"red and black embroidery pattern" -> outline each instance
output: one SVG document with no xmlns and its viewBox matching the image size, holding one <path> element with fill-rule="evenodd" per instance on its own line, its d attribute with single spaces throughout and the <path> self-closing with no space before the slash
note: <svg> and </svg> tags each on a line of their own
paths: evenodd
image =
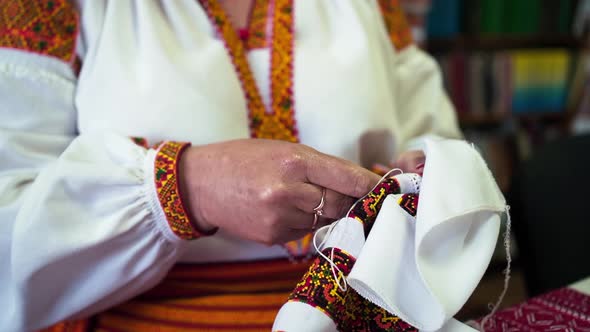
<svg viewBox="0 0 590 332">
<path fill-rule="evenodd" d="M 298 301 L 306 303 L 313 307 L 317 308 L 329 315 L 333 320 L 338 312 L 342 310 L 344 306 L 345 292 L 342 292 L 334 278 L 330 263 L 321 257 L 316 257 L 309 269 L 296 286 L 289 298 L 289 301 Z M 327 248 L 322 251 L 327 257 L 331 256 L 335 264 L 342 272 L 344 277 L 349 274 L 356 259 L 347 253 L 337 248 Z M 338 276 L 338 270 L 335 270 Z"/>
<path fill-rule="evenodd" d="M 34 1 L 22 0 L 0 0 L 0 47 L 13 48 L 58 58 L 73 65 L 75 58 L 76 39 L 78 32 L 78 14 L 73 5 L 68 0 L 38 0 Z"/>
<path fill-rule="evenodd" d="M 190 240 L 198 238 L 203 235 L 196 230 L 191 222 L 180 197 L 178 180 L 177 176 L 178 168 L 178 162 L 183 151 L 190 145 L 189 143 L 169 142 L 165 142 L 159 148 L 156 155 L 154 169 L 154 178 L 157 192 L 160 203 L 171 230 L 179 237 L 186 240 Z"/>
<path fill-rule="evenodd" d="M 413 217 L 415 217 L 417 213 L 417 208 L 419 199 L 419 195 L 415 194 L 404 194 L 399 198 L 398 203 L 402 209 L 404 209 L 407 213 Z"/>
<path fill-rule="evenodd" d="M 395 315 L 394 315 L 366 300 L 350 287 L 342 292 L 334 278 L 330 263 L 321 257 L 317 257 L 289 297 L 289 301 L 297 301 L 305 303 L 323 312 L 333 320 L 340 331 L 418 331 Z M 333 250 L 333 261 L 345 277 L 349 274 L 356 260 L 351 255 L 337 248 L 327 248 L 322 251 L 326 256 L 330 256 Z"/>
<path fill-rule="evenodd" d="M 382 181 L 377 187 L 368 194 L 358 203 L 354 207 L 348 216 L 359 221 L 364 225 L 365 235 L 367 237 L 374 223 L 378 213 L 386 197 L 391 194 L 400 194 L 400 186 L 398 181 L 393 176 Z"/>
<path fill-rule="evenodd" d="M 418 330 L 398 317 L 377 306 L 365 299 L 353 289 L 349 288 L 346 293 L 345 300 L 345 306 L 344 311 L 341 311 L 337 317 L 339 323 L 337 325 L 339 331 L 379 331 L 412 332 L 417 332 Z"/>
</svg>

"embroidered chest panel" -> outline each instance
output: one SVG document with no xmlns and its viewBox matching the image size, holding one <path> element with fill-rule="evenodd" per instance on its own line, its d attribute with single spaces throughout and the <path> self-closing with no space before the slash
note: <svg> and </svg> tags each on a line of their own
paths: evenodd
<svg viewBox="0 0 590 332">
<path fill-rule="evenodd" d="M 78 13 L 72 4 L 66 0 L 45 0 L 41 1 L 13 0 L 0 0 L 0 47 L 11 48 L 27 51 L 58 58 L 69 63 L 73 63 L 75 58 L 76 39 L 78 32 Z"/>
</svg>

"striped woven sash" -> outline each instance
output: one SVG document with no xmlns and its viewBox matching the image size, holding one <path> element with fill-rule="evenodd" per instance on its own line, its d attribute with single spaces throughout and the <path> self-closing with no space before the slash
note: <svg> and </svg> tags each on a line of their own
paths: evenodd
<svg viewBox="0 0 590 332">
<path fill-rule="evenodd" d="M 180 264 L 175 266 L 161 283 L 146 293 L 125 303 L 112 308 L 89 319 L 84 320 L 60 323 L 42 331 L 59 332 L 111 331 L 116 332 L 141 331 L 270 331 L 277 311 L 286 301 L 294 286 L 309 267 L 310 262 L 293 263 L 284 258 L 251 262 L 202 264 Z"/>
</svg>

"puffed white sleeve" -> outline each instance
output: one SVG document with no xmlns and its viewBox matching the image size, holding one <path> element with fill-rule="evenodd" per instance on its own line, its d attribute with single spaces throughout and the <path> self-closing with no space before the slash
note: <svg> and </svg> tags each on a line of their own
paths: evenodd
<svg viewBox="0 0 590 332">
<path fill-rule="evenodd" d="M 380 16 L 382 25 L 381 46 L 388 69 L 385 74 L 389 79 L 394 102 L 392 115 L 395 119 L 395 124 L 392 129 L 395 137 L 396 152 L 399 153 L 405 150 L 416 149 L 422 146 L 426 137 L 431 136 L 440 136 L 448 138 L 461 138 L 462 134 L 459 128 L 455 110 L 444 89 L 441 70 L 433 58 L 414 44 L 410 24 L 399 1 L 391 0 L 374 0 L 370 2 L 376 16 Z"/>
<path fill-rule="evenodd" d="M 429 55 L 414 45 L 410 45 L 396 52 L 394 59 L 394 69 L 396 112 L 400 126 L 398 134 L 401 150 L 408 150 L 420 145 L 424 137 L 434 135 L 449 138 L 461 138 L 462 135 L 457 122 L 456 112 L 443 87 L 441 71 L 435 60 Z"/>
<path fill-rule="evenodd" d="M 199 234 L 188 221 L 178 194 L 176 172 L 177 160 L 187 143 L 165 142 L 157 149 L 148 149 L 135 144 L 130 138 L 113 134 L 76 135 L 76 111 L 74 105 L 75 77 L 67 64 L 56 59 L 15 50 L 0 48 L 0 306 L 4 310 L 0 316 L 0 331 L 27 331 L 42 328 L 64 319 L 84 317 L 126 300 L 148 289 L 158 283 L 181 254 L 188 240 L 197 238 Z"/>
</svg>

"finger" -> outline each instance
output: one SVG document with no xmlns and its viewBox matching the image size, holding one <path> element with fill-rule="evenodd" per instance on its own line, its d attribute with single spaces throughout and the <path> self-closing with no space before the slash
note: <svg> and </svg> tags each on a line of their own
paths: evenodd
<svg viewBox="0 0 590 332">
<path fill-rule="evenodd" d="M 316 157 L 311 159 L 307 166 L 305 175 L 308 182 L 330 189 L 344 195 L 356 198 L 361 197 L 368 193 L 381 178 L 376 174 L 351 162 L 335 157 L 320 153 L 318 153 Z"/>
<path fill-rule="evenodd" d="M 307 230 L 309 233 L 313 229 L 317 229 L 330 223 L 335 219 L 327 218 L 323 216 L 319 216 L 316 224 L 314 228 L 315 213 L 306 212 L 296 208 L 294 208 L 290 211 L 285 213 L 281 218 L 281 224 L 288 228 L 292 230 Z"/>
<path fill-rule="evenodd" d="M 314 229 L 314 214 L 304 212 L 294 207 L 289 211 L 283 210 L 283 214 L 277 217 L 279 224 L 261 229 L 258 233 L 258 237 L 257 241 L 267 244 L 273 244 L 282 243 L 301 238 L 305 235 L 333 222 L 333 220 L 331 219 L 319 217 Z"/>
<path fill-rule="evenodd" d="M 397 167 L 401 169 L 405 172 L 411 172 L 416 173 L 422 170 L 424 166 L 425 160 L 426 159 L 423 151 L 409 151 L 403 153 L 398 159 L 396 163 L 395 163 Z"/>
<path fill-rule="evenodd" d="M 293 204 L 302 211 L 308 213 L 314 213 L 314 209 L 319 206 L 322 199 L 322 187 L 308 183 L 298 183 L 294 191 L 293 191 L 297 196 L 293 198 Z M 323 212 L 322 217 L 333 219 L 338 219 L 342 218 L 354 203 L 355 199 L 349 196 L 341 194 L 330 189 L 325 189 L 324 202 L 322 209 Z"/>
</svg>

